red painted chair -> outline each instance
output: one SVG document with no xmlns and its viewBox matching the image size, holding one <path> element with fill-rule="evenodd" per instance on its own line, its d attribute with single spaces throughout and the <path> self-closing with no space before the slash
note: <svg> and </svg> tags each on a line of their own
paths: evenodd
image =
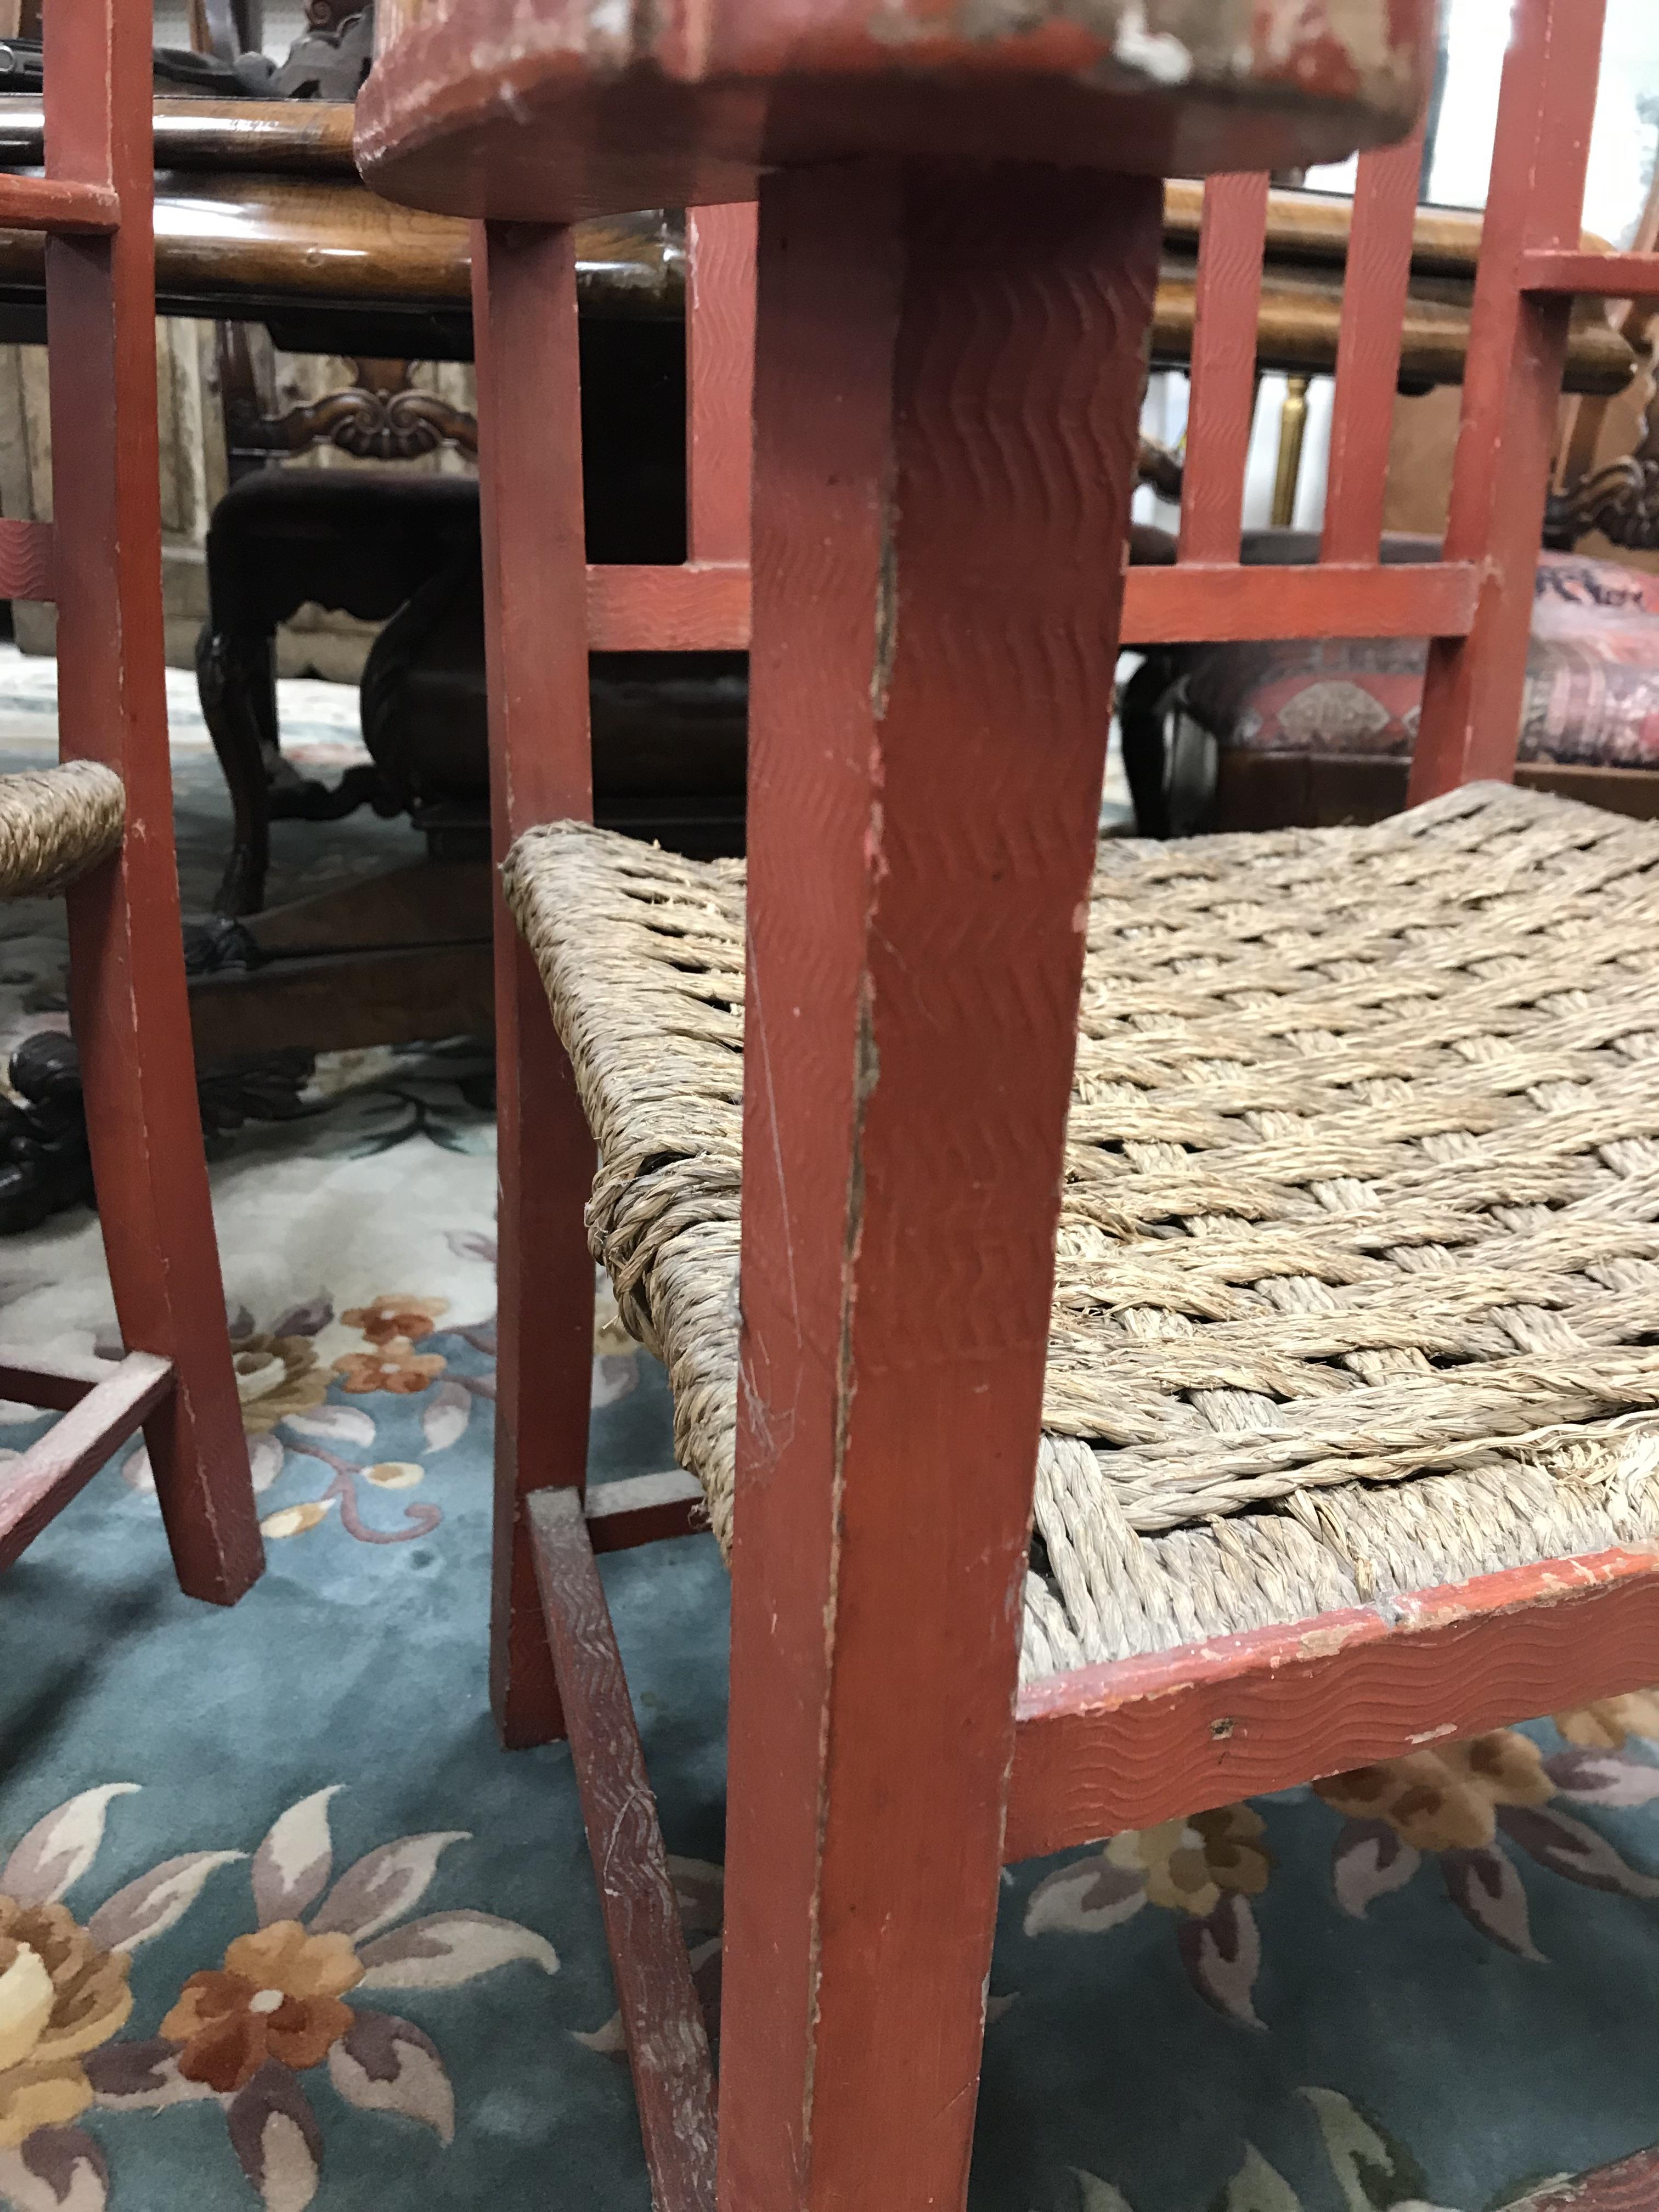
<svg viewBox="0 0 1659 2212">
<path fill-rule="evenodd" d="M 54 428 L 54 521 L 0 521 L 0 590 L 58 604 L 60 766 L 33 775 L 0 777 L 0 895 L 66 890 L 71 1004 L 104 1242 L 126 1356 L 118 1365 L 47 1370 L 13 1359 L 0 1364 L 0 1393 L 64 1413 L 0 1485 L 0 1567 L 9 1564 L 142 1423 L 180 1583 L 193 1596 L 232 1603 L 259 1575 L 264 1561 L 231 1358 L 197 1103 L 180 945 L 163 674 L 152 240 L 149 10 L 116 0 L 74 0 L 46 11 L 46 174 L 0 176 L 0 224 L 45 232 L 51 406 Z"/>
<path fill-rule="evenodd" d="M 508 1741 L 570 1735 L 659 2206 L 769 2212 L 963 2201 L 1000 1865 L 1650 1680 L 1659 1673 L 1659 1562 L 1638 1413 L 1659 1398 L 1649 1325 L 1646 1060 L 1658 846 L 1651 831 L 1466 781 L 1512 768 L 1528 601 L 1571 291 L 1659 283 L 1659 264 L 1583 265 L 1575 250 L 1601 15 L 1595 0 L 1519 0 L 1445 556 L 1407 570 L 1379 564 L 1382 483 L 1417 165 L 1413 148 L 1365 155 L 1356 211 L 1322 562 L 1267 574 L 1239 561 L 1265 173 L 1406 131 L 1422 88 L 1430 9 L 1113 5 L 964 39 L 922 7 L 591 13 L 580 0 L 426 0 L 391 15 L 358 116 L 359 158 L 380 190 L 486 220 L 475 256 L 497 823 L 523 938 L 500 915 L 502 1256 L 495 1697 Z M 584 662 L 596 611 L 644 586 L 582 572 L 570 219 L 592 209 L 736 198 L 759 187 L 749 863 L 696 866 L 589 830 Z M 1156 185 L 1090 167 L 1223 169 L 1208 188 L 1181 559 L 1127 577 L 1121 633 L 1136 642 L 1338 634 L 1432 638 L 1413 797 L 1439 803 L 1367 837 L 1098 850 L 1095 840 L 1158 216 Z M 668 1360 L 680 1443 L 733 1565 L 726 1936 L 719 2114 L 657 1821 L 592 1554 L 690 1525 L 675 1482 L 583 1499 L 592 1275 L 578 1223 L 586 1220 L 631 1323 Z M 685 607 L 738 586 L 744 545 L 738 471 L 720 561 L 650 585 Z M 1486 1483 L 1501 1528 L 1457 1521 Z"/>
<path fill-rule="evenodd" d="M 1428 645 L 1425 638 L 1258 639 L 1149 653 L 1120 700 L 1125 764 L 1143 835 L 1322 827 L 1379 821 L 1404 805 L 1414 738 L 1421 714 Z M 1547 550 L 1538 557 L 1516 773 L 1517 783 L 1647 819 L 1659 816 L 1659 579 L 1614 561 Z M 1283 561 L 1316 539 L 1278 531 L 1245 534 L 1246 557 L 1271 552 Z M 1388 556 L 1418 561 L 1439 558 L 1437 540 L 1398 537 L 1384 543 Z"/>
</svg>

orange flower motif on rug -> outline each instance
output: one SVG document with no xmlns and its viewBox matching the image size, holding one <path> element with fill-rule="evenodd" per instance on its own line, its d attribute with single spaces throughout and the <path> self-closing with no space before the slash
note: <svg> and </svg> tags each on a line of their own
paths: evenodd
<svg viewBox="0 0 1659 2212">
<path fill-rule="evenodd" d="M 178 2070 L 187 2079 L 204 2083 L 221 2094 L 234 2092 L 249 2081 L 269 2057 L 296 2072 L 319 2064 L 353 2025 L 355 2015 L 340 1997 L 361 1981 L 364 1971 L 348 1937 L 339 1934 L 309 1935 L 298 1921 L 283 1920 L 234 1939 L 227 1950 L 223 1967 L 192 1974 L 159 2028 L 161 2037 L 181 2045 Z"/>
<path fill-rule="evenodd" d="M 1264 1893 L 1275 1863 L 1261 1816 L 1249 1804 L 1235 1803 L 1114 1837 L 1103 1850 L 1075 1858 L 1040 1881 L 1026 1903 L 1024 1934 L 1099 1935 L 1118 1926 L 1150 1905 L 1177 1915 L 1176 1944 L 1194 1991 L 1213 2008 L 1248 2027 L 1261 2027 L 1253 2004 L 1261 1949 L 1250 1900 Z"/>
<path fill-rule="evenodd" d="M 1426 1748 L 1317 1781 L 1316 1794 L 1346 1820 L 1333 1849 L 1333 1878 L 1338 1904 L 1358 1918 L 1379 1899 L 1406 1886 L 1427 1860 L 1436 1863 L 1451 1900 L 1481 1935 L 1517 1955 L 1538 1963 L 1517 1850 L 1539 1867 L 1590 1888 L 1639 1899 L 1659 1899 L 1659 1877 L 1624 1860 L 1609 1838 L 1561 1806 L 1636 1805 L 1659 1797 L 1659 1768 L 1622 1750 L 1625 1736 L 1651 1729 L 1659 1719 L 1659 1698 L 1644 1692 L 1558 1717 L 1565 1747 L 1547 1754 L 1531 1736 L 1512 1728 Z"/>
<path fill-rule="evenodd" d="M 1591 1751 L 1621 1751 L 1631 1736 L 1659 1741 L 1659 1688 L 1651 1687 L 1595 1702 L 1585 1707 L 1555 1716 L 1555 1724 L 1568 1743 Z"/>
<path fill-rule="evenodd" d="M 417 2121 L 447 2146 L 455 2132 L 455 2094 L 438 2046 L 422 2027 L 380 2007 L 382 1991 L 453 1990 L 516 1963 L 556 1973 L 559 1958 L 544 1936 L 496 1914 L 456 1905 L 411 1918 L 446 1850 L 468 1838 L 453 1831 L 398 1835 L 337 1869 L 328 1811 L 338 1788 L 319 1789 L 282 1813 L 253 1851 L 228 1846 L 172 1854 L 120 1887 L 82 1924 L 60 1899 L 86 1875 L 101 1844 L 107 1807 L 138 1787 L 117 1782 L 86 1790 L 46 1813 L 0 1860 L 0 2207 L 104 2212 L 115 2147 L 77 2124 L 89 2110 L 105 2118 L 196 2102 L 222 2105 L 230 2153 L 267 2212 L 303 2212 L 320 2187 L 325 2145 L 306 2076 L 325 2067 L 332 2095 L 349 2108 Z M 217 1870 L 234 1862 L 249 1868 L 254 1926 L 230 1940 L 219 1965 L 189 1974 L 153 2032 L 130 2039 L 129 1954 L 179 1923 Z M 231 2203 L 218 2183 L 204 2178 L 189 2202 Z"/>
<path fill-rule="evenodd" d="M 333 1362 L 333 1370 L 341 1378 L 343 1389 L 351 1394 L 386 1391 L 401 1395 L 416 1395 L 444 1370 L 447 1362 L 441 1354 L 415 1354 L 408 1337 L 393 1337 L 377 1344 L 372 1351 L 343 1355 Z"/>
<path fill-rule="evenodd" d="M 254 1334 L 234 1340 L 232 1348 L 244 1428 L 252 1436 L 268 1435 L 283 1419 L 314 1411 L 325 1399 L 328 1378 L 308 1338 Z"/>
<path fill-rule="evenodd" d="M 396 1292 L 381 1292 L 368 1306 L 346 1309 L 340 1316 L 344 1325 L 359 1329 L 369 1343 L 386 1344 L 396 1339 L 416 1340 L 431 1334 L 438 1319 L 448 1308 L 447 1299 Z"/>
<path fill-rule="evenodd" d="M 1256 1897 L 1265 1892 L 1273 1860 L 1261 1839 L 1265 1832 L 1261 1818 L 1248 1805 L 1238 1803 L 1118 1836 L 1107 1846 L 1106 1857 L 1115 1867 L 1144 1874 L 1147 1902 L 1204 1918 L 1216 1909 L 1226 1892 Z"/>
<path fill-rule="evenodd" d="M 1499 1807 L 1542 1807 L 1555 1795 L 1556 1784 L 1545 1770 L 1542 1753 L 1530 1738 L 1512 1730 L 1503 1730 L 1319 1780 L 1314 1789 L 1324 1801 L 1354 1820 L 1385 1822 L 1404 1841 L 1421 1851 L 1474 1850 L 1493 1843 Z"/>
</svg>

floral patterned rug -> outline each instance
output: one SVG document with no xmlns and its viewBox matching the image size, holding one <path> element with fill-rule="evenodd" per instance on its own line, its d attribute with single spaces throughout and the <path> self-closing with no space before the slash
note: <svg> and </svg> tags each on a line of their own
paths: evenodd
<svg viewBox="0 0 1659 2212">
<path fill-rule="evenodd" d="M 219 1147 L 214 1187 L 270 1571 L 234 1613 L 185 1601 L 173 1584 L 142 1449 L 108 1469 L 6 1577 L 0 1616 L 0 2202 L 20 2212 L 554 2207 L 645 2212 L 649 2200 L 593 1887 L 566 1752 L 503 1755 L 491 1735 L 484 1685 L 493 1365 L 493 1158 L 478 1055 L 458 1044 L 322 1064 L 306 1119 L 246 1130 Z M 975 2212 L 1480 2212 L 1659 2139 L 1659 1691 L 1152 1830 L 1006 1875 L 972 2185 Z M 605 1562 L 705 2002 L 718 2008 L 726 1585 L 710 1539 L 696 1537 Z M 40 1348 L 114 1350 L 94 1224 L 83 1213 L 0 1247 L 0 1336 Z M 664 1379 L 602 1314 L 595 1350 L 592 1471 L 599 1480 L 670 1464 Z M 0 910 L 0 1038 L 52 1020 L 62 946 L 51 908 Z M 177 759 L 184 882 L 199 900 L 216 873 L 227 817 L 184 699 Z M 279 892 L 403 852 L 397 828 L 357 817 L 322 832 L 279 824 Z M 20 761 L 49 738 L 46 708 L 17 707 L 0 656 L 0 755 Z M 294 695 L 283 713 L 298 741 L 350 756 L 349 715 Z M 15 1452 L 40 1419 L 0 1406 L 0 1444 Z"/>
</svg>

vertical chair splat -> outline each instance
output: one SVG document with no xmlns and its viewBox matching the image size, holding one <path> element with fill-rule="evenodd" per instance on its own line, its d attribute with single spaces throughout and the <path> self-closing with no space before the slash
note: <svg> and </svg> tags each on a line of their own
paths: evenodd
<svg viewBox="0 0 1659 2212">
<path fill-rule="evenodd" d="M 1475 779 L 1514 776 L 1536 571 L 1557 425 L 1571 301 L 1520 291 L 1526 249 L 1577 246 L 1599 70 L 1605 0 L 1534 0 L 1521 9 L 1504 68 L 1445 545 L 1446 559 L 1480 562 L 1483 584 L 1474 623 L 1465 638 L 1431 640 L 1407 797 L 1413 805 Z"/>
<path fill-rule="evenodd" d="M 1395 148 L 1361 156 L 1346 259 L 1321 558 L 1327 562 L 1376 562 L 1381 547 L 1389 453 L 1423 153 L 1425 118 L 1413 135 Z"/>
<path fill-rule="evenodd" d="M 1184 563 L 1235 563 L 1239 559 L 1245 474 L 1254 416 L 1258 324 L 1270 180 L 1266 173 L 1212 176 L 1206 185 L 1198 265 L 1186 465 L 1179 533 L 1179 559 Z"/>
</svg>

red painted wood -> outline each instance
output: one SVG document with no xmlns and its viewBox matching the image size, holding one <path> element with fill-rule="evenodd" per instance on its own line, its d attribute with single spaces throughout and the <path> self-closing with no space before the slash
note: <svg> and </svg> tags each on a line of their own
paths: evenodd
<svg viewBox="0 0 1659 2212">
<path fill-rule="evenodd" d="M 1470 562 L 1377 568 L 1359 563 L 1262 569 L 1229 565 L 1133 569 L 1127 574 L 1122 616 L 1122 643 L 1226 641 L 1287 635 L 1417 636 L 1460 635 L 1474 619 L 1479 570 Z M 750 583 L 747 566 L 696 567 L 594 567 L 586 571 L 590 640 L 594 650 L 744 650 L 750 639 Z"/>
<path fill-rule="evenodd" d="M 1659 299 L 1659 252 L 1611 254 L 1539 249 L 1524 253 L 1520 263 L 1522 288 L 1529 291 L 1565 293 L 1577 296 L 1638 300 Z"/>
<path fill-rule="evenodd" d="M 56 595 L 54 542 L 52 524 L 9 517 L 0 520 L 0 597 L 50 602 Z"/>
<path fill-rule="evenodd" d="M 714 2076 L 705 2026 L 691 1974 L 677 1899 L 619 1651 L 576 1488 L 538 1491 L 526 1504 L 539 1595 L 562 1688 L 574 1765 L 628 2048 L 655 2212 L 713 2212 L 715 2203 L 715 2115 Z"/>
<path fill-rule="evenodd" d="M 592 817 L 574 252 L 568 229 L 493 224 L 474 229 L 472 265 L 484 568 L 493 850 L 497 862 L 525 829 L 556 818 Z M 544 1485 L 584 1485 L 592 1366 L 593 1274 L 581 1218 L 594 1168 L 592 1139 L 535 965 L 496 889 L 495 921 L 499 1224 L 495 1547 L 490 1686 L 498 1728 L 509 1747 L 541 1742 L 564 1732 L 522 1510 L 526 1494 Z"/>
<path fill-rule="evenodd" d="M 1572 303 L 1566 296 L 1524 295 L 1517 289 L 1523 248 L 1577 249 L 1589 137 L 1597 85 L 1606 0 L 1527 0 L 1518 9 L 1503 79 L 1497 139 L 1475 297 L 1444 555 L 1483 564 L 1477 614 L 1466 640 L 1431 642 L 1420 725 L 1408 789 L 1413 805 L 1476 778 L 1513 776 L 1536 571 Z"/>
<path fill-rule="evenodd" d="M 1182 562 L 1236 563 L 1239 558 L 1245 471 L 1255 407 L 1256 342 L 1269 188 L 1267 173 L 1213 176 L 1206 186 L 1197 271 L 1185 481 L 1179 533 L 1179 557 Z"/>
<path fill-rule="evenodd" d="M 1659 2203 L 1659 2148 L 1642 2151 L 1627 2159 L 1565 2181 L 1550 2184 L 1513 2205 L 1509 2212 L 1652 2212 Z"/>
<path fill-rule="evenodd" d="M 924 155 L 971 165 L 1004 159 L 1160 176 L 1283 169 L 1344 158 L 1359 146 L 1392 142 L 1409 128 L 1423 100 L 1433 55 L 1434 0 L 1183 0 L 1149 13 L 1145 0 L 1097 0 L 1085 11 L 1054 1 L 965 17 L 932 1 L 737 0 L 719 8 L 679 0 L 620 15 L 608 0 L 410 0 L 379 9 L 378 62 L 357 103 L 356 151 L 367 181 L 385 197 L 469 216 L 549 220 L 654 206 L 687 206 L 750 198 L 766 167 Z"/>
<path fill-rule="evenodd" d="M 151 75 L 149 10 L 112 2 L 46 10 L 46 140 L 54 180 L 119 192 L 123 221 L 113 237 L 48 237 L 45 250 L 53 457 L 60 747 L 64 757 L 101 759 L 121 774 L 127 794 L 126 834 L 119 853 L 69 891 L 70 998 L 117 1318 L 127 1346 L 171 1362 L 177 1382 L 145 1423 L 160 1501 L 182 1587 L 196 1596 L 232 1602 L 260 1573 L 263 1558 L 228 1342 L 198 1109 L 181 949 L 164 687 L 151 214 Z"/>
<path fill-rule="evenodd" d="M 1318 636 L 1407 637 L 1455 635 L 1467 629 L 1474 617 L 1480 574 L 1473 562 L 1379 567 L 1362 564 L 1260 568 L 1193 566 L 1129 570 L 1125 592 L 1122 637 L 1125 645 Z"/>
<path fill-rule="evenodd" d="M 171 1393 L 174 1376 L 169 1361 L 137 1352 L 127 1355 L 105 1380 L 82 1392 L 75 1406 L 11 1465 L 0 1480 L 0 1571 L 12 1565 L 33 1540 L 106 1462 L 112 1454 Z"/>
<path fill-rule="evenodd" d="M 1142 373 L 1160 236 L 1157 186 L 1012 167 L 978 173 L 855 164 L 763 181 L 757 350 L 741 1364 L 732 1635 L 721 2123 L 721 2202 L 728 2212 L 960 2205 L 966 2180 L 996 1894 L 1067 1096 Z"/>
<path fill-rule="evenodd" d="M 1425 125 L 1421 119 L 1415 132 L 1398 147 L 1360 157 L 1344 278 L 1322 555 L 1327 562 L 1375 562 L 1378 556 L 1421 163 Z"/>
<path fill-rule="evenodd" d="M 0 228 L 85 234 L 108 234 L 118 227 L 122 206 L 118 194 L 108 186 L 71 180 L 54 176 L 39 177 L 0 172 Z"/>
<path fill-rule="evenodd" d="M 756 215 L 752 203 L 688 210 L 686 318 L 688 558 L 694 562 L 747 563 L 749 551 L 755 295 Z"/>
<path fill-rule="evenodd" d="M 1468 1736 L 1543 1711 L 1588 1703 L 1659 1678 L 1659 1547 L 1637 1547 L 1502 1573 L 1395 1598 L 1385 1607 L 1352 1611 L 1052 1678 L 1023 1690 L 1006 1848 L 1010 1862 L 1302 1782 L 1315 1776 L 1400 1755 L 1428 1741 Z"/>
<path fill-rule="evenodd" d="M 589 1539 L 595 1553 L 605 1553 L 693 1533 L 708 1526 L 701 1487 L 695 1479 L 677 1469 L 599 1484 L 586 1492 L 586 1505 Z"/>
<path fill-rule="evenodd" d="M 99 1383 L 109 1378 L 110 1363 L 88 1357 L 83 1359 L 56 1361 L 44 1367 L 32 1354 L 0 1350 L 0 1397 L 50 1409 L 65 1412 L 78 1403 Z"/>
<path fill-rule="evenodd" d="M 750 594 L 746 550 L 742 562 L 698 566 L 594 566 L 586 571 L 588 639 L 594 651 L 741 651 L 750 642 Z"/>
</svg>

